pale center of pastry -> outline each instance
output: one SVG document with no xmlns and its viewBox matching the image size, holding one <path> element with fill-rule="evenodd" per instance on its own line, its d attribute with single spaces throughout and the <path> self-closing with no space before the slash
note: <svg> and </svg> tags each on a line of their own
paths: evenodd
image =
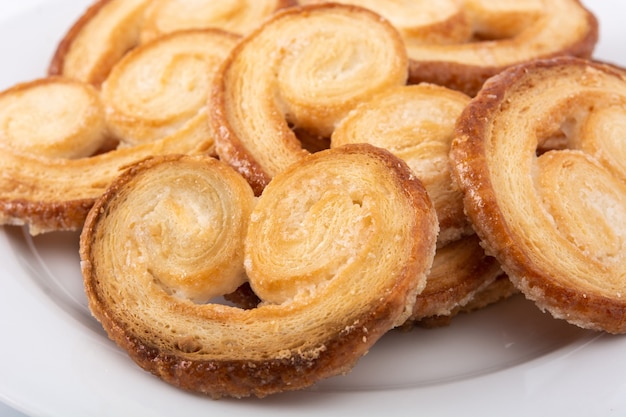
<svg viewBox="0 0 626 417">
<path fill-rule="evenodd" d="M 22 89 L 10 91 L 0 96 L 0 142 L 18 151 L 51 158 L 77 158 L 91 155 L 101 146 L 105 139 L 104 112 L 96 92 L 88 86 L 72 82 L 52 81 L 45 84 L 35 82 Z"/>
</svg>

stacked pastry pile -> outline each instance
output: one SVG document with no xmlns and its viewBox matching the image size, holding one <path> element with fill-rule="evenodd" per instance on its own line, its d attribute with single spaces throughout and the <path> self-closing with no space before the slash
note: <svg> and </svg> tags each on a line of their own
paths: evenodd
<svg viewBox="0 0 626 417">
<path fill-rule="evenodd" d="M 176 386 L 215 397 L 261 396 L 308 387 L 321 379 L 349 371 L 377 340 L 393 328 L 447 323 L 456 313 L 479 308 L 520 291 L 553 315 L 583 327 L 615 333 L 626 333 L 625 275 L 626 161 L 621 141 L 626 109 L 626 72 L 589 60 L 597 38 L 597 21 L 575 0 L 480 1 L 354 1 L 330 4 L 317 1 L 236 1 L 100 0 L 79 19 L 59 45 L 46 78 L 18 85 L 0 94 L 0 223 L 28 226 L 33 234 L 57 230 L 82 230 L 80 245 L 81 266 L 90 308 L 107 332 L 140 366 Z M 215 302 L 221 295 L 239 306 Z"/>
</svg>

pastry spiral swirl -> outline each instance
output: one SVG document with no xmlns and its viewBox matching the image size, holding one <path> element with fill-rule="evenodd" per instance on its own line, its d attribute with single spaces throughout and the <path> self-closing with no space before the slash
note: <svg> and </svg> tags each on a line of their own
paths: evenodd
<svg viewBox="0 0 626 417">
<path fill-rule="evenodd" d="M 329 137 L 336 124 L 363 99 L 394 85 L 405 84 L 408 64 L 402 39 L 393 27 L 374 13 L 360 8 L 333 4 L 291 8 L 277 13 L 259 28 L 244 38 L 233 51 L 217 78 L 212 99 L 215 110 L 211 115 L 212 125 L 217 133 L 216 148 L 219 157 L 233 166 L 246 177 L 258 194 L 272 177 L 307 154 L 291 128 L 301 129 L 317 136 Z"/>
<path fill-rule="evenodd" d="M 296 5 L 295 0 L 222 0 L 218 2 L 206 0 L 185 2 L 166 0 L 97 0 L 77 20 L 59 43 L 48 68 L 49 75 L 57 75 L 78 80 L 98 86 L 108 77 L 111 70 L 127 53 L 139 45 L 153 40 L 169 33 L 192 29 L 222 29 L 234 34 L 244 34 L 261 24 L 263 20 L 279 9 Z"/>
<path fill-rule="evenodd" d="M 127 53 L 114 67 L 102 86 L 102 96 L 107 112 L 107 122 L 110 133 L 125 145 L 135 145 L 152 142 L 159 140 L 179 130 L 194 117 L 205 117 L 212 76 L 239 40 L 238 36 L 215 29 L 199 29 L 174 32 L 142 45 Z"/>
<path fill-rule="evenodd" d="M 331 148 L 350 143 L 367 143 L 387 149 L 405 161 L 416 175 L 424 184 L 436 209 L 440 227 L 438 246 L 442 246 L 463 236 L 474 233 L 463 211 L 462 193 L 454 184 L 450 175 L 449 151 L 457 118 L 469 101 L 469 97 L 459 92 L 435 85 L 416 85 L 392 87 L 372 97 L 358 106 L 340 122 L 331 137 Z"/>
<path fill-rule="evenodd" d="M 488 81 L 482 91 L 468 106 L 459 120 L 451 154 L 455 175 L 465 195 L 466 210 L 487 251 L 498 259 L 514 284 L 540 307 L 553 315 L 585 328 L 621 333 L 626 331 L 625 267 L 626 263 L 626 179 L 623 161 L 626 157 L 623 141 L 626 100 L 626 73 L 619 68 L 572 58 L 562 58 L 535 62 L 508 70 Z"/>
<path fill-rule="evenodd" d="M 307 387 L 324 378 L 347 372 L 383 333 L 407 320 L 418 292 L 425 286 L 425 276 L 432 263 L 438 226 L 435 213 L 426 191 L 404 163 L 386 151 L 367 145 L 349 145 L 312 154 L 275 177 L 247 216 L 254 199 L 252 189 L 232 168 L 217 160 L 205 157 L 158 157 L 138 165 L 127 171 L 96 203 L 81 234 L 81 264 L 90 307 L 110 335 L 142 367 L 178 387 L 218 397 L 260 396 Z M 246 310 L 218 303 L 197 304 L 174 293 L 161 276 L 186 275 L 183 270 L 162 270 L 162 248 L 176 248 L 178 239 L 195 248 L 188 240 L 205 229 L 224 238 L 200 238 L 196 242 L 201 248 L 193 252 L 220 253 L 223 245 L 241 245 L 234 253 L 245 253 L 245 261 L 239 261 L 262 300 L 258 307 Z M 244 238 L 239 226 L 249 222 Z M 235 218 L 233 225 L 222 221 Z"/>
<path fill-rule="evenodd" d="M 104 81 L 115 64 L 131 49 L 139 44 L 139 35 L 146 7 L 152 0 L 98 0 L 86 10 L 65 35 L 57 47 L 50 64 L 48 71 L 49 75 L 56 75 L 74 79 L 98 86 Z"/>
<path fill-rule="evenodd" d="M 10 104 L 0 112 L 6 114 L 2 123 L 5 131 L 30 126 L 36 128 L 19 130 L 19 143 L 13 145 L 0 142 L 0 168 L 4 175 L 0 176 L 0 224 L 29 225 L 31 235 L 58 230 L 77 230 L 81 228 L 89 209 L 95 200 L 119 174 L 123 167 L 152 155 L 175 153 L 213 152 L 215 135 L 210 127 L 206 102 L 208 91 L 204 90 L 204 96 L 194 101 L 192 106 L 185 104 L 183 113 L 180 108 L 161 112 L 174 121 L 163 117 L 156 123 L 153 118 L 142 118 L 147 106 L 154 113 L 155 103 L 148 102 L 133 106 L 133 97 L 143 96 L 127 83 L 120 87 L 118 79 L 133 78 L 137 72 L 153 73 L 154 68 L 169 68 L 173 75 L 198 74 L 198 61 L 202 72 L 199 83 L 207 85 L 238 39 L 235 35 L 216 30 L 205 30 L 196 32 L 180 32 L 138 48 L 133 55 L 122 61 L 120 68 L 113 71 L 116 87 L 108 86 L 105 94 L 98 94 L 89 85 L 61 77 L 51 77 L 8 90 L 0 95 L 2 102 Z M 56 129 L 54 134 L 47 134 L 45 139 L 49 148 L 67 148 L 76 144 L 87 145 L 92 138 L 101 144 L 102 138 L 110 138 L 113 129 L 119 135 L 116 139 L 124 143 L 124 137 L 142 138 L 144 142 L 134 146 L 125 146 L 92 156 L 85 155 L 97 146 L 90 145 L 73 159 L 54 157 L 47 150 L 47 156 L 38 148 L 42 134 L 52 128 Z M 179 60 L 182 54 L 157 53 L 159 60 L 143 58 L 141 50 L 162 51 L 160 44 L 167 52 L 169 43 L 179 44 L 190 38 L 207 46 Z M 187 97 L 184 89 L 167 89 L 158 91 L 164 96 L 149 96 L 156 102 L 179 102 L 178 96 Z M 19 109 L 19 114 L 10 113 L 11 109 Z M 133 120 L 130 125 L 118 120 Z M 120 116 L 120 108 L 125 109 L 124 116 Z M 126 69 L 130 70 L 130 75 L 124 75 Z M 117 129 L 111 128 L 117 120 Z M 67 117 L 59 117 L 60 112 Z"/>
<path fill-rule="evenodd" d="M 105 109 L 96 90 L 90 86 L 73 80 L 56 77 L 45 79 L 40 79 L 16 85 L 0 93 L 0 146 L 8 148 L 10 152 L 29 154 L 41 157 L 73 159 L 92 155 L 104 144 L 106 137 Z"/>
</svg>

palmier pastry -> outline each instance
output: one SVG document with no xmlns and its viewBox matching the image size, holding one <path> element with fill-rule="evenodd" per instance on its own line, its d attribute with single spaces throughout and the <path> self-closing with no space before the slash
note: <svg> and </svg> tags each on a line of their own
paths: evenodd
<svg viewBox="0 0 626 417">
<path fill-rule="evenodd" d="M 623 119 L 626 115 L 626 72 L 619 68 L 572 58 L 538 61 L 512 68 L 490 79 L 460 117 L 451 152 L 455 176 L 464 192 L 466 210 L 488 254 L 495 256 L 513 283 L 540 308 L 581 327 L 616 333 L 626 332 L 626 249 L 626 180 Z"/>
<path fill-rule="evenodd" d="M 121 168 L 152 155 L 180 153 L 214 152 L 214 134 L 208 122 L 208 110 L 206 104 L 196 101 L 196 110 L 185 107 L 192 115 L 185 120 L 167 128 L 153 141 L 130 147 L 121 147 L 112 151 L 78 159 L 50 158 L 40 153 L 25 153 L 23 144 L 20 150 L 0 142 L 0 168 L 4 175 L 0 176 L 0 224 L 29 225 L 31 234 L 60 230 L 77 230 L 81 228 L 87 213 L 94 201 L 119 174 Z M 22 120 L 19 125 L 30 125 L 33 129 L 20 131 L 20 143 L 39 143 L 43 132 L 52 127 L 58 130 L 53 134 L 47 134 L 46 139 L 49 143 L 54 136 L 61 143 L 77 135 L 75 127 L 90 122 L 85 132 L 90 131 L 89 135 L 82 133 L 73 142 L 87 140 L 88 136 L 109 135 L 109 130 L 93 133 L 93 129 L 102 128 L 101 118 L 77 120 L 92 111 L 85 107 L 86 100 L 67 100 L 72 97 L 65 92 L 69 83 L 59 76 L 33 83 L 29 89 L 29 97 L 40 97 L 45 94 L 45 100 L 24 100 L 23 88 L 11 89 L 2 95 L 4 103 L 20 102 L 19 115 L 11 115 L 11 120 Z M 186 67 L 195 75 L 197 61 L 202 62 L 202 75 L 199 85 L 211 78 L 237 39 L 234 35 L 215 30 L 208 30 L 197 36 L 206 44 L 215 46 L 211 52 L 206 51 L 190 60 L 173 58 L 167 61 L 172 74 L 186 74 Z M 124 95 L 106 95 L 110 99 L 116 101 L 118 108 L 135 93 L 131 85 L 125 84 Z M 102 103 L 97 103 L 99 95 L 84 93 L 95 101 L 89 108 L 96 112 L 104 107 Z M 65 130 L 61 130 L 60 122 L 68 119 L 74 120 Z M 67 118 L 50 123 L 50 119 L 56 119 L 61 109 Z M 177 97 L 169 94 L 162 100 L 168 100 L 170 104 L 177 101 Z M 138 71 L 134 65 L 124 65 L 134 71 Z M 85 85 L 82 89 L 88 92 L 94 90 Z M 146 66 L 145 70 L 150 74 L 152 67 Z M 122 81 L 126 76 L 115 73 Z M 31 109 L 25 108 L 26 104 L 35 106 Z M 175 110 L 167 114 L 177 114 Z M 129 118 L 133 113 L 127 112 Z M 213 63 L 212 68 L 207 63 Z"/>
<path fill-rule="evenodd" d="M 315 136 L 328 137 L 338 122 L 362 100 L 391 86 L 406 83 L 408 65 L 405 47 L 397 31 L 387 22 L 371 11 L 353 6 L 332 4 L 306 6 L 286 9 L 277 13 L 238 44 L 218 76 L 211 102 L 216 110 L 211 114 L 213 127 L 217 133 L 216 148 L 219 157 L 233 166 L 247 178 L 258 195 L 272 177 L 307 154 L 291 129 L 301 129 Z"/>
<path fill-rule="evenodd" d="M 176 153 L 186 153 L 209 152 L 214 144 L 212 134 L 208 129 L 206 118 L 199 118 L 181 130 L 158 142 L 120 149 L 86 158 L 72 159 L 51 158 L 17 152 L 0 144 L 0 170 L 4 173 L 0 178 L 0 225 L 27 225 L 32 235 L 53 231 L 68 230 L 80 230 L 88 212 L 95 200 L 118 175 L 122 167 L 153 155 Z"/>
<path fill-rule="evenodd" d="M 113 68 L 110 74 L 102 85 L 102 98 L 107 108 L 107 122 L 111 133 L 125 145 L 135 145 L 159 140 L 180 129 L 193 118 L 205 116 L 210 87 L 212 80 L 211 76 L 222 63 L 239 40 L 238 36 L 215 29 L 181 31 L 166 35 L 138 47 L 125 55 Z"/>
<path fill-rule="evenodd" d="M 97 0 L 74 24 L 65 35 L 57 47 L 48 70 L 49 75 L 59 75 L 99 86 L 107 76 L 111 69 L 127 51 L 135 47 L 139 42 L 139 35 L 146 7 L 150 0 Z"/>
<path fill-rule="evenodd" d="M 86 222 L 80 241 L 81 266 L 90 307 L 110 336 L 143 368 L 179 388 L 209 394 L 212 398 L 258 396 L 305 388 L 322 379 L 349 371 L 363 354 L 388 330 L 404 322 L 410 313 L 417 294 L 422 289 L 435 252 L 437 218 L 426 191 L 404 163 L 386 151 L 367 145 L 348 145 L 313 154 L 274 177 L 252 210 L 254 199 L 252 189 L 233 169 L 218 160 L 205 157 L 158 157 L 134 166 L 123 174 L 96 203 Z M 218 276 L 222 268 L 211 266 L 213 254 L 228 252 L 232 262 L 245 269 L 252 285 L 263 301 L 258 307 L 246 310 L 218 303 L 197 303 L 190 300 L 197 287 L 205 287 L 204 279 L 217 284 L 232 278 Z M 187 270 L 208 257 L 207 272 L 188 274 Z M 184 262 L 163 263 L 170 257 Z M 194 256 L 184 256 L 189 246 Z M 234 256 L 244 252 L 245 261 Z"/>
<path fill-rule="evenodd" d="M 591 56 L 598 38 L 598 24 L 596 18 L 576 0 L 545 0 L 503 1 L 465 0 L 465 7 L 474 28 L 474 39 L 457 44 L 407 43 L 408 54 L 411 59 L 410 83 L 429 82 L 442 85 L 463 91 L 471 96 L 475 95 L 486 79 L 507 67 L 534 59 L 565 55 L 569 55 L 587 58 Z"/>
<path fill-rule="evenodd" d="M 172 32 L 189 29 L 208 28 L 218 28 L 239 34 L 246 34 L 259 25 L 268 17 L 279 9 L 297 5 L 296 0 L 197 0 L 191 1 L 169 0 L 152 0 L 146 10 L 140 35 L 142 43 Z"/>
</svg>

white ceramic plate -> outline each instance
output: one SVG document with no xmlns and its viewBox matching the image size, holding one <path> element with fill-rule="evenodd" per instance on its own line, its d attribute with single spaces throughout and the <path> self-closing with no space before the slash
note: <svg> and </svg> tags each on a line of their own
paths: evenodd
<svg viewBox="0 0 626 417">
<path fill-rule="evenodd" d="M 554 415 L 580 416 L 626 414 L 626 338 L 591 333 L 551 318 L 520 296 L 473 314 L 459 317 L 447 328 L 387 334 L 349 375 L 325 380 L 310 390 L 258 399 L 215 401 L 175 389 L 138 368 L 107 337 L 87 309 L 78 263 L 78 234 L 56 233 L 31 239 L 21 228 L 0 228 L 0 400 L 31 416 L 168 416 L 245 415 L 267 416 L 373 414 L 446 416 L 451 415 Z M 0 90 L 43 75 L 58 40 L 91 0 L 22 0 L 18 2 L 0 1 Z M 620 48 L 626 33 L 621 21 L 626 12 L 624 0 L 587 1 L 601 21 L 601 37 L 596 57 L 626 65 L 626 56 Z"/>
</svg>

